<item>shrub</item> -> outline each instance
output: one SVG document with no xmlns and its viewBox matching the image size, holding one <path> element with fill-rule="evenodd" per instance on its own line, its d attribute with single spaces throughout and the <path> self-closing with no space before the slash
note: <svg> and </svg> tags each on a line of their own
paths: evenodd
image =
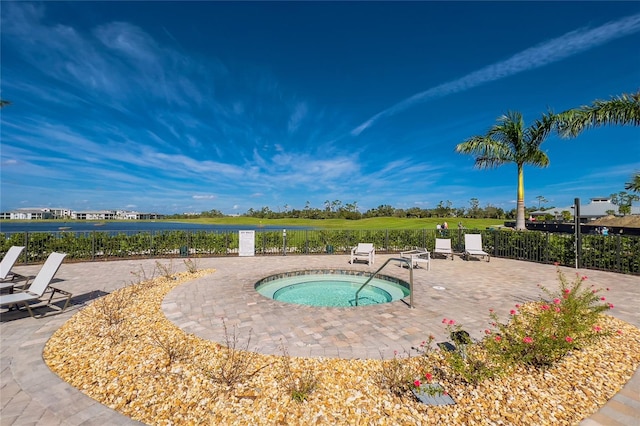
<svg viewBox="0 0 640 426">
<path fill-rule="evenodd" d="M 152 345 L 160 349 L 165 356 L 167 366 L 171 365 L 174 361 L 178 361 L 183 359 L 187 359 L 189 351 L 188 341 L 183 337 L 181 331 L 177 331 L 166 333 L 156 331 L 156 332 L 150 334 L 149 336 Z"/>
<path fill-rule="evenodd" d="M 454 320 L 445 318 L 442 322 L 446 324 L 447 330 L 451 339 L 455 344 L 455 350 L 444 350 L 444 359 L 451 370 L 453 376 L 453 380 L 458 380 L 475 385 L 489 378 L 496 376 L 501 370 L 500 366 L 494 358 L 490 357 L 481 345 L 473 345 L 469 333 L 462 329 L 461 325 L 457 324 Z"/>
<path fill-rule="evenodd" d="M 271 363 L 259 366 L 255 366 L 260 358 L 256 352 L 248 351 L 251 339 L 251 330 L 245 344 L 240 348 L 238 331 L 235 325 L 230 333 L 223 319 L 224 338 L 226 346 L 222 346 L 222 356 L 216 368 L 203 371 L 213 382 L 225 384 L 229 387 L 233 387 L 240 383 L 250 379 L 260 371 L 272 364 Z"/>
<path fill-rule="evenodd" d="M 282 345 L 283 356 L 281 359 L 281 372 L 278 377 L 278 379 L 294 401 L 302 402 L 308 399 L 309 395 L 317 388 L 318 383 L 318 379 L 312 369 L 306 369 L 301 372 L 294 372 L 291 368 L 291 359 L 287 351 L 286 347 Z"/>
<path fill-rule="evenodd" d="M 406 356 L 399 356 L 398 351 L 394 351 L 394 355 L 392 359 L 388 360 L 384 360 L 381 364 L 381 368 L 378 372 L 376 379 L 378 386 L 389 391 L 396 396 L 402 396 L 414 386 L 414 371 L 413 367 L 409 362 L 411 355 L 406 352 Z"/>
<path fill-rule="evenodd" d="M 193 274 L 194 274 L 199 271 L 198 260 L 197 258 L 189 258 L 184 260 L 184 263 L 186 267 L 188 273 Z"/>
<path fill-rule="evenodd" d="M 564 356 L 570 351 L 591 344 L 602 335 L 601 328 L 597 325 L 602 312 L 614 307 L 601 295 L 602 289 L 585 288 L 584 284 L 587 277 L 576 275 L 576 279 L 570 284 L 562 272 L 558 269 L 559 290 L 552 292 L 543 287 L 541 288 L 550 299 L 531 303 L 522 306 L 518 305 L 510 311 L 510 320 L 506 323 L 500 323 L 495 312 L 490 312 L 493 329 L 484 331 L 487 335 L 483 341 L 483 345 L 490 355 L 498 358 L 508 364 L 517 364 L 522 363 L 538 367 L 550 366 Z"/>
</svg>

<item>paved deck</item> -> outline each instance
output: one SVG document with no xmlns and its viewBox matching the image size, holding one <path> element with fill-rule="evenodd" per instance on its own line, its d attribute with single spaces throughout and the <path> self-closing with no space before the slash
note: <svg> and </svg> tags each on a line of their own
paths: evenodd
<svg viewBox="0 0 640 426">
<path fill-rule="evenodd" d="M 260 296 L 253 289 L 254 283 L 264 276 L 298 269 L 325 268 L 375 270 L 365 264 L 350 265 L 345 255 L 285 256 L 242 258 L 212 258 L 199 260 L 199 268 L 215 268 L 216 272 L 178 287 L 165 298 L 162 308 L 167 317 L 186 331 L 208 339 L 223 341 L 222 317 L 228 325 L 238 325 L 243 336 L 251 330 L 256 351 L 281 354 L 280 345 L 284 342 L 291 356 L 317 356 L 351 358 L 371 358 L 390 357 L 393 351 L 408 349 L 433 334 L 438 341 L 447 339 L 441 318 L 451 318 L 462 324 L 476 338 L 485 327 L 489 308 L 506 313 L 515 304 L 540 297 L 539 283 L 555 289 L 556 282 L 555 266 L 493 258 L 491 262 L 435 259 L 430 270 L 414 269 L 414 310 L 401 301 L 357 308 L 317 308 L 280 303 Z M 62 314 L 34 320 L 21 312 L 2 313 L 0 320 L 0 425 L 70 425 L 139 424 L 94 401 L 53 374 L 42 361 L 42 351 L 47 340 L 66 320 L 93 299 L 135 281 L 133 273 L 144 269 L 148 275 L 153 271 L 156 260 L 127 261 L 63 264 L 56 277 L 59 286 L 74 293 L 73 306 Z M 588 276 L 591 284 L 612 289 L 607 297 L 616 305 L 610 314 L 640 327 L 640 277 L 580 269 L 578 274 Z M 582 426 L 609 425 L 640 425 L 640 368 L 627 385 L 599 411 L 583 421 Z M 382 273 L 408 279 L 409 272 L 393 262 Z M 38 265 L 16 268 L 17 272 L 34 275 L 39 269 Z M 176 270 L 184 270 L 181 260 L 172 260 Z M 577 272 L 573 269 L 563 268 L 569 279 Z M 389 256 L 376 256 L 377 267 Z"/>
</svg>

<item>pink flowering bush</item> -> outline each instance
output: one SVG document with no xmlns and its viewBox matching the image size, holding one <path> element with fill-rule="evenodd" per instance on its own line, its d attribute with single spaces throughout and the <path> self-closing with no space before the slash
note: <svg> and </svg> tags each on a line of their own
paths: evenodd
<svg viewBox="0 0 640 426">
<path fill-rule="evenodd" d="M 402 396 L 413 387 L 420 387 L 419 380 L 415 380 L 414 375 L 414 367 L 411 362 L 411 356 L 409 353 L 401 354 L 394 350 L 393 358 L 383 362 L 382 367 L 375 378 L 377 383 L 380 387 L 388 390 L 395 395 Z"/>
<path fill-rule="evenodd" d="M 500 370 L 499 366 L 494 363 L 492 359 L 488 357 L 486 352 L 482 345 L 474 344 L 469 335 L 455 320 L 444 318 L 442 323 L 446 325 L 447 330 L 451 339 L 455 344 L 455 349 L 451 351 L 444 351 L 443 355 L 450 372 L 450 379 L 453 381 L 460 381 L 476 385 L 484 380 L 495 376 Z"/>
<path fill-rule="evenodd" d="M 489 312 L 492 319 L 492 329 L 484 331 L 486 335 L 482 343 L 489 357 L 493 357 L 497 361 L 512 365 L 522 363 L 538 367 L 546 367 L 557 361 L 571 351 L 591 344 L 603 334 L 602 329 L 598 324 L 601 313 L 613 307 L 602 294 L 602 289 L 586 286 L 587 277 L 576 275 L 574 282 L 569 282 L 562 272 L 558 269 L 559 290 L 552 292 L 541 286 L 548 299 L 516 307 L 510 311 L 509 322 L 499 323 L 496 312 Z"/>
</svg>

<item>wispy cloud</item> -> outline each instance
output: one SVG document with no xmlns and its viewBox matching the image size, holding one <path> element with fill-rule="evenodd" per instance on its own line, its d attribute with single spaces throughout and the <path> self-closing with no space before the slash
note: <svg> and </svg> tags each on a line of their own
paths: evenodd
<svg viewBox="0 0 640 426">
<path fill-rule="evenodd" d="M 394 115 L 417 104 L 468 90 L 486 83 L 499 80 L 526 71 L 535 69 L 556 62 L 619 38 L 633 34 L 640 31 L 640 13 L 616 21 L 610 22 L 594 29 L 581 29 L 570 32 L 560 37 L 522 51 L 504 61 L 496 63 L 469 74 L 459 79 L 446 83 L 416 94 L 375 115 L 349 132 L 355 137 L 373 125 L 382 118 Z"/>
</svg>

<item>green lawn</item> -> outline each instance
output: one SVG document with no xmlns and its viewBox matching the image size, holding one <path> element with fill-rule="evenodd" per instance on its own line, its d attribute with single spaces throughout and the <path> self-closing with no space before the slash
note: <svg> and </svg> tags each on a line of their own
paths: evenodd
<svg viewBox="0 0 640 426">
<path fill-rule="evenodd" d="M 277 226 L 284 228 L 293 226 L 310 227 L 321 229 L 346 229 L 350 230 L 363 229 L 369 230 L 382 229 L 435 229 L 438 223 L 442 224 L 446 220 L 441 218 L 401 218 L 385 217 L 356 220 L 334 219 L 319 220 L 307 219 L 262 219 L 246 217 L 224 217 L 222 218 L 205 218 L 185 220 L 180 220 L 180 222 L 227 225 Z M 505 224 L 503 219 L 486 219 L 448 218 L 449 229 L 457 229 L 458 222 L 462 222 L 464 227 L 470 229 L 480 229 Z"/>
</svg>

